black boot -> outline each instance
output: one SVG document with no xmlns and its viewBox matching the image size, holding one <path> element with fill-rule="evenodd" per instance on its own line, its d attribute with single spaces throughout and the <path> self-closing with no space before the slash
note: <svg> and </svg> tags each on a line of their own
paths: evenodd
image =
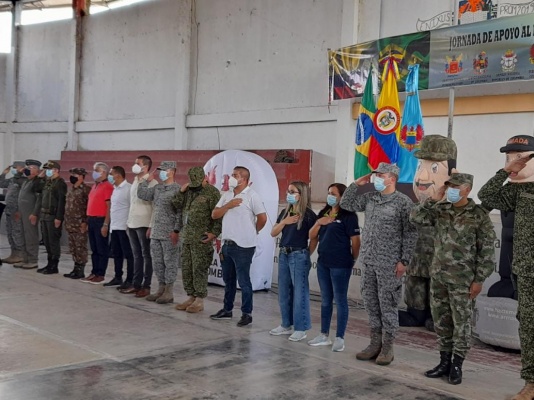
<svg viewBox="0 0 534 400">
<path fill-rule="evenodd" d="M 36 270 L 38 274 L 39 273 L 44 273 L 44 271 L 48 269 L 50 267 L 51 261 L 52 261 L 50 255 L 48 258 L 47 265 L 45 267 L 39 268 Z"/>
<path fill-rule="evenodd" d="M 78 265 L 79 264 L 75 263 L 74 266 L 73 270 L 69 273 L 65 274 L 62 275 L 67 278 L 71 278 L 75 272 Z"/>
<path fill-rule="evenodd" d="M 59 260 L 51 260 L 51 261 L 48 267 L 41 273 L 44 275 L 56 274 L 60 271 L 58 271 L 58 266 Z"/>
<path fill-rule="evenodd" d="M 80 264 L 76 264 L 75 268 L 71 276 L 69 277 L 72 279 L 80 279 L 85 278 L 84 270 L 85 266 L 86 265 Z"/>
<path fill-rule="evenodd" d="M 440 351 L 440 363 L 434 368 L 425 372 L 424 375 L 429 378 L 439 378 L 444 376 L 448 376 L 451 371 L 451 361 L 452 353 L 443 351 Z"/>
<path fill-rule="evenodd" d="M 462 367 L 464 359 L 464 358 L 461 357 L 455 354 L 453 358 L 450 372 L 449 377 L 449 383 L 456 385 L 461 384 L 462 380 Z"/>
</svg>

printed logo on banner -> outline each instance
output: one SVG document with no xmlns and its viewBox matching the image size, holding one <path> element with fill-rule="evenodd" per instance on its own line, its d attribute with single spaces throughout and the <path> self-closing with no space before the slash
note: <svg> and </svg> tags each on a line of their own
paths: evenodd
<svg viewBox="0 0 534 400">
<path fill-rule="evenodd" d="M 516 63 L 518 62 L 517 57 L 514 51 L 510 49 L 504 53 L 504 54 L 501 59 L 502 71 L 505 72 L 511 72 L 515 70 Z"/>
<path fill-rule="evenodd" d="M 389 106 L 385 106 L 377 111 L 374 117 L 374 124 L 378 132 L 384 135 L 388 135 L 396 131 L 400 124 L 400 116 L 398 111 L 393 107 Z"/>
<path fill-rule="evenodd" d="M 445 67 L 445 72 L 449 75 L 455 75 L 459 73 L 463 70 L 463 61 L 462 63 L 463 54 L 458 54 L 460 55 L 452 55 L 452 57 L 446 56 L 446 60 L 447 60 Z"/>
<path fill-rule="evenodd" d="M 476 74 L 484 74 L 486 71 L 488 67 L 488 58 L 485 51 L 481 51 L 473 60 L 473 67 Z"/>
</svg>

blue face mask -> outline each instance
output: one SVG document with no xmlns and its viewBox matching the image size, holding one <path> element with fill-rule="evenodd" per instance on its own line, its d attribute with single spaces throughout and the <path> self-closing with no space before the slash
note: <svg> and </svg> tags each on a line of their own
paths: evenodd
<svg viewBox="0 0 534 400">
<path fill-rule="evenodd" d="M 166 181 L 168 179 L 168 175 L 167 171 L 161 170 L 159 174 L 159 177 L 161 181 Z"/>
<path fill-rule="evenodd" d="M 332 207 L 336 206 L 338 203 L 337 197 L 333 195 L 329 194 L 327 197 L 327 204 Z"/>
<path fill-rule="evenodd" d="M 16 175 L 18 172 L 15 168 L 11 168 L 10 171 L 12 175 Z"/>
<path fill-rule="evenodd" d="M 108 175 L 108 181 L 112 184 L 116 183 L 115 182 L 114 177 L 112 175 Z"/>
<path fill-rule="evenodd" d="M 377 191 L 381 192 L 385 190 L 386 189 L 386 185 L 384 183 L 385 179 L 377 176 L 375 176 L 374 179 L 374 186 Z"/>
<path fill-rule="evenodd" d="M 45 175 L 49 178 L 51 178 L 52 177 L 54 173 L 53 174 L 53 170 L 49 169 L 47 169 L 45 173 Z"/>
<path fill-rule="evenodd" d="M 297 203 L 296 195 L 294 194 L 289 194 L 289 192 L 286 196 L 286 200 L 289 204 L 293 205 Z"/>
<path fill-rule="evenodd" d="M 447 201 L 448 201 L 454 204 L 455 203 L 459 202 L 462 198 L 464 196 L 460 196 L 460 189 L 456 188 L 448 188 L 446 193 L 447 197 Z"/>
<path fill-rule="evenodd" d="M 101 173 L 94 171 L 92 173 L 92 177 L 94 181 L 96 181 L 101 177 Z"/>
</svg>

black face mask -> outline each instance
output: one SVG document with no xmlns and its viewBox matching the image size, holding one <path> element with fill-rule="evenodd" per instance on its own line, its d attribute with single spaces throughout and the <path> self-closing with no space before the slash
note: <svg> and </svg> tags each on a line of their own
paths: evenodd
<svg viewBox="0 0 534 400">
<path fill-rule="evenodd" d="M 30 176 L 31 172 L 29 169 L 25 169 L 24 168 L 23 173 L 26 177 Z"/>
<path fill-rule="evenodd" d="M 189 191 L 190 190 L 193 192 L 197 192 L 201 190 L 202 189 L 202 185 L 201 185 L 197 187 L 189 187 Z"/>
<path fill-rule="evenodd" d="M 73 185 L 77 183 L 78 181 L 78 177 L 70 176 L 70 181 L 72 185 L 73 183 Z"/>
</svg>

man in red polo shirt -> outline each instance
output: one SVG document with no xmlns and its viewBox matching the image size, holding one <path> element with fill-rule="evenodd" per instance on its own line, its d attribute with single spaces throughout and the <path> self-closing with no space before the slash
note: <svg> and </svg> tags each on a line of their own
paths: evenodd
<svg viewBox="0 0 534 400">
<path fill-rule="evenodd" d="M 103 282 L 108 263 L 109 255 L 108 233 L 110 218 L 110 201 L 113 190 L 113 186 L 108 180 L 109 166 L 101 161 L 94 164 L 92 176 L 95 182 L 89 194 L 87 209 L 87 216 L 89 240 L 92 253 L 92 269 L 91 274 L 86 278 L 80 280 L 83 282 L 94 284 L 99 284 Z"/>
</svg>

